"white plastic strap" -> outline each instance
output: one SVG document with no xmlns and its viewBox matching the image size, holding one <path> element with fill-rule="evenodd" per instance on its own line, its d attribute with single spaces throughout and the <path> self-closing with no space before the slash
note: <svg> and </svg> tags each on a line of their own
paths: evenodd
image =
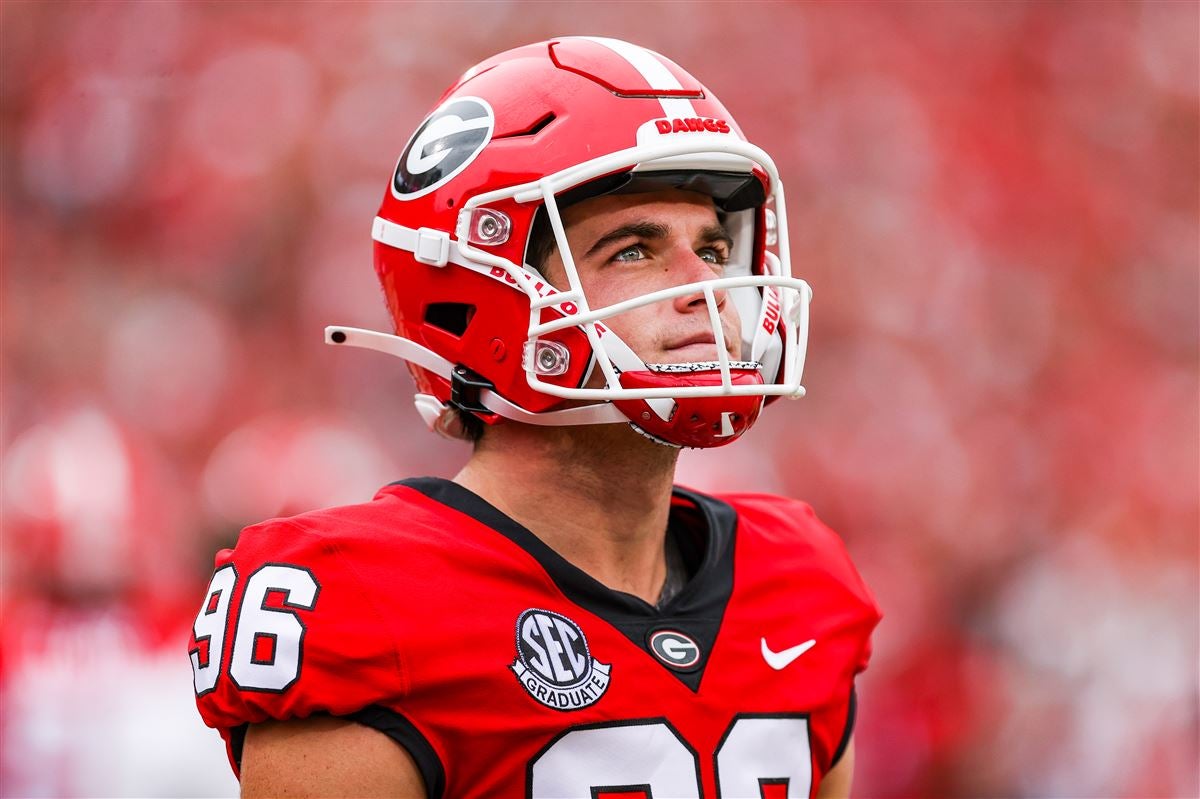
<svg viewBox="0 0 1200 799">
<path fill-rule="evenodd" d="M 349 346 L 381 352 L 420 366 L 446 379 L 450 379 L 453 363 L 415 342 L 394 335 L 352 327 L 328 326 L 325 330 L 325 342 L 337 346 Z M 511 420 L 539 426 L 560 426 L 628 422 L 627 418 L 610 402 L 540 413 L 532 413 L 519 407 L 492 391 L 486 389 L 480 392 L 480 402 L 492 412 Z M 424 418 L 427 409 L 421 413 Z"/>
<path fill-rule="evenodd" d="M 326 326 L 325 331 L 325 343 L 337 346 L 348 346 L 378 351 L 412 363 L 449 380 L 453 364 L 448 360 L 428 349 L 410 340 L 394 335 L 352 327 L 334 326 Z"/>
<path fill-rule="evenodd" d="M 539 426 L 560 426 L 628 422 L 630 421 L 610 402 L 540 413 L 529 412 L 489 390 L 480 391 L 480 402 L 491 411 L 507 419 Z"/>
<path fill-rule="evenodd" d="M 482 272 L 478 266 L 462 256 L 456 247 L 451 247 L 452 240 L 445 232 L 426 228 L 416 229 L 406 227 L 376 216 L 372 229 L 372 238 L 383 244 L 412 253 L 417 260 L 431 265 L 442 266 L 450 262 Z"/>
</svg>

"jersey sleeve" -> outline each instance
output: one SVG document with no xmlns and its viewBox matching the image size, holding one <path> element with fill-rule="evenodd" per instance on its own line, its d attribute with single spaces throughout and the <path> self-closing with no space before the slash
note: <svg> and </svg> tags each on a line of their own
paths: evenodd
<svg viewBox="0 0 1200 799">
<path fill-rule="evenodd" d="M 860 631 L 862 644 L 854 668 L 856 674 L 867 668 L 872 651 L 872 633 L 882 618 L 882 612 L 872 592 L 854 564 L 842 538 L 819 519 L 811 506 L 799 503 L 815 539 L 820 542 L 821 549 L 827 553 L 826 566 L 831 577 L 839 582 L 857 607 L 856 624 Z"/>
<path fill-rule="evenodd" d="M 883 616 L 873 594 L 855 566 L 842 538 L 819 519 L 811 506 L 801 501 L 770 495 L 738 495 L 737 502 L 740 512 L 751 514 L 762 526 L 765 535 L 773 537 L 782 550 L 789 555 L 789 567 L 794 575 L 801 576 L 816 593 L 815 599 L 819 607 L 808 610 L 826 614 L 834 624 L 857 642 L 857 653 L 851 664 L 851 677 L 867 668 L 872 650 L 871 635 Z"/>
<path fill-rule="evenodd" d="M 307 529 L 290 520 L 277 520 L 244 529 L 236 548 L 218 553 L 213 580 L 199 613 L 190 646 L 198 708 L 206 724 L 220 730 L 228 743 L 231 730 L 268 720 L 301 719 L 320 712 L 344 717 L 374 705 L 395 703 L 406 691 L 406 677 L 387 628 L 369 589 L 356 574 L 354 543 Z"/>
</svg>

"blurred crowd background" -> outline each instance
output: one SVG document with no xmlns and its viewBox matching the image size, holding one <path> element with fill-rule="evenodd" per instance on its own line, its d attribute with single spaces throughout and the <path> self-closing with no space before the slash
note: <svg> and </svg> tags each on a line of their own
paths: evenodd
<svg viewBox="0 0 1200 799">
<path fill-rule="evenodd" d="M 746 440 L 717 455 L 685 454 L 679 479 L 701 489 L 760 489 L 804 498 L 843 535 L 885 611 L 871 668 L 860 680 L 858 797 L 1193 797 L 1198 796 L 1198 358 L 1200 287 L 1200 5 L 1194 2 L 956 3 L 64 3 L 6 1 L 0 5 L 0 244 L 3 258 L 2 517 L 0 792 L 5 796 L 228 796 L 237 792 L 218 739 L 195 714 L 186 641 L 217 551 L 258 519 L 369 498 L 377 487 L 406 475 L 452 475 L 469 450 L 426 434 L 411 404 L 412 387 L 400 361 L 322 346 L 324 324 L 389 327 L 371 267 L 370 223 L 398 152 L 445 86 L 474 61 L 509 47 L 567 33 L 619 36 L 668 54 L 705 82 L 782 166 L 788 191 L 795 271 L 815 288 L 806 400 L 773 406 Z"/>
</svg>

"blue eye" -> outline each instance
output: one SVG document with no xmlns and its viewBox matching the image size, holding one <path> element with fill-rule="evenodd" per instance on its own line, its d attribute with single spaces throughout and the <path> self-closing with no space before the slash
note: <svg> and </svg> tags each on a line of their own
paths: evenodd
<svg viewBox="0 0 1200 799">
<path fill-rule="evenodd" d="M 614 255 L 612 259 L 614 261 L 628 262 L 638 260 L 645 257 L 645 249 L 640 245 L 632 245 L 621 250 Z"/>
<path fill-rule="evenodd" d="M 723 266 L 727 264 L 729 257 L 723 250 L 715 248 L 704 248 L 697 253 L 700 258 L 715 265 Z"/>
</svg>

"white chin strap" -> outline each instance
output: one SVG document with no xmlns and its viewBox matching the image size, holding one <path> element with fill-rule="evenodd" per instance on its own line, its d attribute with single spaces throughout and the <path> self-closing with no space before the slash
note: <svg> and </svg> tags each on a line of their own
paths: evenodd
<svg viewBox="0 0 1200 799">
<path fill-rule="evenodd" d="M 326 344 L 363 348 L 388 354 L 419 366 L 448 380 L 452 380 L 453 364 L 445 358 L 413 341 L 394 335 L 352 327 L 330 326 L 325 328 Z M 609 402 L 535 414 L 514 404 L 492 391 L 485 389 L 480 391 L 478 401 L 491 412 L 509 420 L 540 426 L 564 426 L 612 423 L 629 423 L 629 419 Z M 431 429 L 436 429 L 437 422 L 443 412 L 450 407 L 430 395 L 418 394 L 416 398 L 417 409 Z"/>
</svg>

